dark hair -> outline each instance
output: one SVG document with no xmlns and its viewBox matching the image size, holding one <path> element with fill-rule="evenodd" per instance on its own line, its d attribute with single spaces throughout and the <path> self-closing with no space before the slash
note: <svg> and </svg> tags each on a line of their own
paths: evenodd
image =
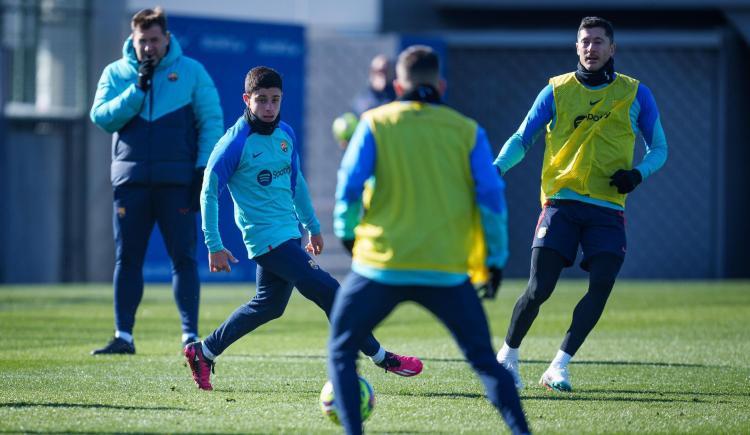
<svg viewBox="0 0 750 435">
<path fill-rule="evenodd" d="M 594 16 L 584 17 L 579 25 L 578 32 L 585 28 L 588 29 L 595 28 L 599 27 L 604 29 L 607 37 L 609 38 L 610 42 L 614 42 L 614 31 L 611 22 L 603 18 Z"/>
<path fill-rule="evenodd" d="M 259 89 L 277 88 L 282 89 L 282 77 L 277 71 L 269 67 L 263 66 L 253 67 L 247 74 L 244 83 L 245 93 L 251 94 Z"/>
<path fill-rule="evenodd" d="M 144 9 L 136 13 L 131 20 L 131 30 L 138 28 L 145 30 L 155 25 L 157 25 L 161 27 L 163 33 L 167 33 L 167 19 L 166 14 L 161 7 L 158 6 L 153 9 Z"/>
<path fill-rule="evenodd" d="M 414 87 L 424 84 L 429 85 L 436 85 L 439 79 L 440 61 L 436 52 L 430 47 L 423 45 L 412 45 L 401 52 L 398 58 L 397 65 L 397 75 L 401 81 Z"/>
</svg>

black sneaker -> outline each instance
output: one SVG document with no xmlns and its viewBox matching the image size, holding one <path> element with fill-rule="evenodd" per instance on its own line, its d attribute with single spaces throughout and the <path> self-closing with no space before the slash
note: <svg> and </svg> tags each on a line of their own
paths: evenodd
<svg viewBox="0 0 750 435">
<path fill-rule="evenodd" d="M 123 339 L 118 337 L 113 337 L 107 345 L 101 348 L 91 351 L 91 355 L 110 354 L 135 354 L 135 349 L 134 342 L 130 343 Z"/>
</svg>

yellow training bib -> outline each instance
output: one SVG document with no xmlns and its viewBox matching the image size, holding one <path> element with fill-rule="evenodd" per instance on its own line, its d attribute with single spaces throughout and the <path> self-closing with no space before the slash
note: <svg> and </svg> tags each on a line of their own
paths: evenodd
<svg viewBox="0 0 750 435">
<path fill-rule="evenodd" d="M 609 185 L 611 175 L 619 169 L 632 169 L 635 135 L 630 118 L 630 110 L 638 89 L 638 80 L 619 73 L 613 82 L 601 89 L 590 89 L 582 85 L 572 72 L 549 79 L 553 89 L 556 114 L 556 121 L 547 125 L 546 144 L 542 171 L 541 198 L 542 204 L 551 196 L 565 188 L 586 196 L 611 202 L 624 207 L 626 195 L 618 193 L 616 187 Z"/>
</svg>

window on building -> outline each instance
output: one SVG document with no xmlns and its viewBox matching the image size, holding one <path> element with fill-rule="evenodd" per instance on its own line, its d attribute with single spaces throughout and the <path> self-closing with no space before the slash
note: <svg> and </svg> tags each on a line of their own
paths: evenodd
<svg viewBox="0 0 750 435">
<path fill-rule="evenodd" d="M 0 63 L 3 89 L 1 94 L 4 100 L 3 111 L 6 117 L 15 118 L 22 117 L 76 118 L 85 115 L 87 34 L 88 28 L 88 0 L 0 0 Z"/>
</svg>

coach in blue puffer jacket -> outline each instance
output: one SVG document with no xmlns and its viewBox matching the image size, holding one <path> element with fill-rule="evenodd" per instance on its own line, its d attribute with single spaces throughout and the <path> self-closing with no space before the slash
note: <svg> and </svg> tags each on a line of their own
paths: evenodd
<svg viewBox="0 0 750 435">
<path fill-rule="evenodd" d="M 184 344 L 198 339 L 199 281 L 195 256 L 197 234 L 195 216 L 204 169 L 213 147 L 223 133 L 223 118 L 216 89 L 209 75 L 200 63 L 183 55 L 180 45 L 168 32 L 166 16 L 161 8 L 138 11 L 131 21 L 132 34 L 124 44 L 122 58 L 106 67 L 99 82 L 90 116 L 95 124 L 112 134 L 112 154 L 111 177 L 114 193 L 113 219 L 116 250 L 114 285 L 115 336 L 105 347 L 94 350 L 92 354 L 135 353 L 133 334 L 135 314 L 143 294 L 143 261 L 154 222 L 158 224 L 172 262 L 172 277 L 174 296 L 182 321 L 182 340 Z"/>
</svg>

